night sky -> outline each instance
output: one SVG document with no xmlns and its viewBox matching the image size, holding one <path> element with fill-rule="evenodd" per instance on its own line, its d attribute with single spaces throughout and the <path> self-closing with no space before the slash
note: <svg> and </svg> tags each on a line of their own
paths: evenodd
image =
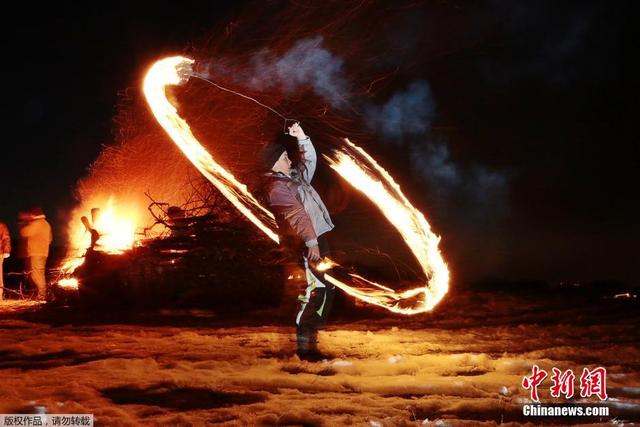
<svg viewBox="0 0 640 427">
<path fill-rule="evenodd" d="M 491 252 L 478 255 L 496 260 L 494 275 L 555 280 L 618 279 L 637 284 L 638 244 L 638 149 L 634 130 L 637 99 L 633 94 L 638 69 L 632 65 L 638 47 L 631 30 L 637 19 L 630 2 L 540 2 L 508 1 L 460 2 L 407 2 L 406 26 L 390 33 L 404 46 L 411 46 L 422 61 L 412 75 L 427 82 L 438 107 L 430 125 L 445 140 L 452 159 L 469 170 L 478 163 L 504 177 L 504 189 L 489 216 L 457 215 L 454 202 L 434 216 L 442 231 L 462 226 L 475 240 L 470 250 Z M 5 130 L 0 165 L 3 186 L 0 196 L 0 218 L 14 231 L 18 210 L 38 204 L 46 210 L 60 242 L 69 209 L 74 206 L 73 188 L 104 145 L 112 142 L 113 118 L 120 92 L 137 87 L 147 64 L 166 53 L 177 53 L 240 10 L 234 2 L 216 2 L 171 8 L 154 1 L 152 8 L 107 3 L 95 5 L 18 6 L 19 12 L 5 13 L 2 27 L 4 100 L 2 104 Z M 419 176 L 402 183 L 409 193 L 425 191 Z M 390 169 L 404 170 L 410 167 L 399 159 Z M 398 150 L 411 151 L 407 145 L 398 144 Z M 370 27 L 361 30 L 373 38 Z M 487 239 L 486 248 L 477 242 Z"/>
</svg>

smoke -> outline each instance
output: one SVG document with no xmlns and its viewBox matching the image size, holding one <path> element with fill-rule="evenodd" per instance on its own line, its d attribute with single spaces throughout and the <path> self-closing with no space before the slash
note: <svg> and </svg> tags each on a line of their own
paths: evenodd
<svg viewBox="0 0 640 427">
<path fill-rule="evenodd" d="M 386 142 L 407 146 L 409 150 L 411 171 L 414 177 L 427 185 L 430 196 L 445 214 L 454 209 L 458 212 L 463 212 L 464 220 L 473 215 L 474 220 L 485 218 L 494 218 L 505 212 L 508 182 L 505 174 L 480 164 L 473 164 L 465 168 L 456 163 L 451 156 L 448 142 L 442 136 L 434 135 L 430 128 L 436 113 L 436 102 L 428 83 L 422 79 L 411 83 L 407 88 L 392 95 L 387 102 L 380 106 L 372 105 L 368 107 L 365 121 L 370 129 L 378 133 Z"/>
<path fill-rule="evenodd" d="M 479 164 L 473 164 L 466 169 L 455 163 L 451 157 L 447 141 L 432 134 L 431 127 L 436 115 L 437 104 L 429 83 L 422 79 L 413 80 L 406 88 L 391 95 L 382 106 L 364 102 L 360 98 L 351 93 L 345 70 L 345 59 L 325 46 L 325 39 L 320 36 L 303 38 L 296 41 L 280 55 L 266 47 L 250 55 L 248 61 L 243 64 L 234 63 L 230 58 L 219 58 L 207 67 L 212 78 L 219 76 L 232 76 L 239 83 L 253 90 L 264 91 L 272 89 L 280 90 L 286 98 L 302 90 L 310 90 L 333 107 L 341 109 L 348 107 L 364 110 L 364 125 L 381 137 L 383 141 L 405 146 L 409 149 L 411 170 L 414 177 L 428 185 L 430 193 L 436 196 L 442 209 L 448 212 L 453 205 L 465 207 L 464 211 L 477 217 L 492 216 L 504 211 L 506 207 L 507 179 L 504 174 Z"/>
<path fill-rule="evenodd" d="M 506 206 L 507 180 L 504 174 L 478 164 L 473 165 L 466 170 L 452 161 L 447 142 L 443 139 L 434 138 L 431 132 L 431 126 L 436 114 L 437 104 L 428 81 L 420 79 L 414 80 L 406 88 L 395 93 L 383 105 L 363 104 L 361 99 L 351 94 L 348 82 L 345 76 L 345 62 L 343 58 L 325 47 L 322 35 L 298 40 L 280 56 L 266 48 L 251 55 L 248 63 L 238 72 L 238 64 L 232 64 L 226 59 L 219 59 L 208 67 L 214 75 L 233 75 L 241 83 L 253 90 L 262 91 L 272 89 L 281 90 L 287 97 L 301 90 L 312 90 L 315 95 L 322 98 L 332 106 L 338 108 L 353 107 L 364 110 L 364 125 L 393 144 L 405 145 L 409 148 L 412 174 L 419 180 L 428 184 L 431 192 L 437 196 L 440 205 L 447 211 L 453 203 L 465 205 L 465 211 L 476 216 L 491 215 L 504 211 Z M 232 69 L 236 69 L 235 73 L 228 73 Z"/>
<path fill-rule="evenodd" d="M 459 169 L 451 160 L 448 147 L 444 142 L 433 142 L 423 145 L 417 143 L 411 144 L 411 166 L 416 175 L 425 181 L 429 182 L 438 193 L 445 194 L 464 185 L 463 178 Z"/>
<path fill-rule="evenodd" d="M 322 97 L 334 107 L 340 108 L 347 106 L 350 95 L 347 81 L 343 74 L 344 60 L 323 46 L 324 41 L 322 35 L 311 38 L 306 38 L 296 41 L 292 47 L 281 55 L 277 55 L 268 49 L 262 49 L 251 56 L 248 65 L 242 73 L 235 73 L 236 80 L 254 90 L 263 91 L 269 89 L 281 89 L 286 96 L 293 94 L 300 90 L 306 90 L 311 89 L 315 95 Z M 230 68 L 229 61 L 224 59 L 218 59 L 210 67 L 210 76 L 227 75 Z"/>
<path fill-rule="evenodd" d="M 465 169 L 453 162 L 448 146 L 443 139 L 433 139 L 423 143 L 413 143 L 410 148 L 411 158 L 411 170 L 414 175 L 429 185 L 429 190 L 436 198 L 439 207 L 448 214 L 454 209 L 462 214 L 464 220 L 473 217 L 474 220 L 493 219 L 503 214 L 507 208 L 507 192 L 508 182 L 505 173 L 493 170 L 481 164 L 475 164 Z"/>
<path fill-rule="evenodd" d="M 429 131 L 436 106 L 428 82 L 421 80 L 411 82 L 406 91 L 400 92 L 392 96 L 389 101 L 382 106 L 369 106 L 366 110 L 366 123 L 371 129 L 380 133 L 386 138 L 395 142 L 402 143 L 404 138 L 424 134 Z"/>
</svg>

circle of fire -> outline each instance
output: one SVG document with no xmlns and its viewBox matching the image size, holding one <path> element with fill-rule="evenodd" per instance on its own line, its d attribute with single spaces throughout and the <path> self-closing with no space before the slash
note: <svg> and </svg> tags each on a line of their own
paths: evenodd
<svg viewBox="0 0 640 427">
<path fill-rule="evenodd" d="M 324 271 L 324 279 L 356 298 L 397 313 L 409 315 L 430 311 L 440 302 L 448 290 L 449 271 L 438 248 L 440 237 L 433 233 L 423 214 L 413 207 L 389 173 L 362 149 L 345 138 L 345 146 L 332 152 L 332 157 L 324 155 L 331 168 L 356 189 L 363 193 L 382 213 L 389 222 L 397 229 L 412 252 L 426 276 L 427 282 L 422 286 L 399 292 L 376 283 L 354 273 L 348 273 L 352 280 L 350 285 L 330 275 L 329 271 L 340 266 L 326 258 L 320 265 L 320 270 Z M 152 65 L 145 76 L 143 88 L 146 99 L 155 117 L 174 142 L 198 170 L 249 220 L 275 242 L 279 243 L 274 215 L 254 198 L 244 185 L 220 165 L 193 135 L 187 122 L 179 116 L 176 109 L 169 101 L 165 93 L 165 86 L 184 84 L 188 79 L 194 59 L 177 56 L 160 59 Z"/>
</svg>

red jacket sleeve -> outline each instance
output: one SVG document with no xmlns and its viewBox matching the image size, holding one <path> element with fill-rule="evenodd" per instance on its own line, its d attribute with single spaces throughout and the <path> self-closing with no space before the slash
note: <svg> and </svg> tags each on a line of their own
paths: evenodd
<svg viewBox="0 0 640 427">
<path fill-rule="evenodd" d="M 277 218 L 279 217 L 286 221 L 296 235 L 303 239 L 307 247 L 309 247 L 317 245 L 317 237 L 310 218 L 303 206 L 292 189 L 286 183 L 280 182 L 275 182 L 272 186 L 269 192 L 269 198 L 270 204 Z"/>
</svg>

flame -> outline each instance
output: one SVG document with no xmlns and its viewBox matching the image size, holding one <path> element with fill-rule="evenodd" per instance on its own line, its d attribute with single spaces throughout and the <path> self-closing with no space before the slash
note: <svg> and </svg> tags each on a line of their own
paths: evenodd
<svg viewBox="0 0 640 427">
<path fill-rule="evenodd" d="M 269 211 L 260 205 L 257 201 L 248 191 L 245 185 L 236 180 L 234 176 L 217 163 L 213 158 L 193 135 L 188 124 L 177 113 L 176 109 L 167 99 L 164 88 L 168 85 L 177 85 L 183 83 L 186 75 L 190 71 L 193 60 L 181 57 L 170 57 L 156 62 L 147 73 L 144 80 L 143 89 L 148 103 L 157 120 L 181 150 L 201 173 L 244 215 L 275 242 L 279 242 L 278 234 L 273 231 L 275 227 L 275 216 Z"/>
<path fill-rule="evenodd" d="M 342 151 L 335 150 L 333 158 L 326 157 L 330 165 L 338 174 L 372 201 L 387 219 L 399 232 L 419 263 L 428 280 L 426 284 L 399 293 L 355 274 L 349 274 L 360 286 L 352 286 L 326 273 L 323 278 L 356 298 L 400 314 L 414 314 L 432 310 L 448 291 L 449 272 L 438 248 L 440 238 L 433 233 L 424 215 L 414 208 L 390 175 L 362 149 L 345 139 L 346 145 Z M 237 181 L 232 174 L 219 165 L 194 136 L 187 122 L 179 116 L 176 109 L 168 100 L 165 93 L 165 86 L 183 84 L 188 80 L 193 59 L 177 56 L 162 59 L 152 65 L 145 76 L 143 88 L 147 101 L 156 119 L 176 144 L 203 175 L 241 212 L 262 231 L 276 242 L 278 238 L 273 214 L 259 203 L 248 191 L 245 185 Z M 325 259 L 320 266 L 324 272 L 338 268 L 337 264 Z"/>
<path fill-rule="evenodd" d="M 106 198 L 98 197 L 82 204 L 80 208 L 75 211 L 70 226 L 70 247 L 84 251 L 89 248 L 91 240 L 90 234 L 80 220 L 80 217 L 89 213 L 91 208 L 100 207 L 100 212 L 92 226 L 101 235 L 95 250 L 113 254 L 118 254 L 133 247 L 136 238 L 135 231 L 141 220 L 139 211 L 133 207 L 118 202 L 114 196 Z"/>
<path fill-rule="evenodd" d="M 96 247 L 97 250 L 112 254 L 118 254 L 133 247 L 135 240 L 136 221 L 138 212 L 134 210 L 130 210 L 123 206 L 116 206 L 115 199 L 111 196 L 107 202 L 106 207 L 101 212 L 96 222 L 93 226 L 100 234 L 100 238 Z M 90 237 L 85 232 L 85 236 Z"/>
<path fill-rule="evenodd" d="M 74 278 L 64 278 L 62 279 L 61 279 L 57 282 L 58 286 L 62 288 L 73 289 L 77 289 L 79 285 L 78 279 Z"/>
<path fill-rule="evenodd" d="M 60 267 L 60 276 L 56 284 L 63 288 L 77 288 L 79 284 L 78 279 L 73 276 L 74 271 L 84 263 L 84 257 L 91 242 L 90 234 L 80 220 L 80 217 L 87 213 L 94 207 L 100 207 L 100 213 L 91 227 L 99 232 L 100 238 L 94 250 L 112 254 L 120 254 L 133 247 L 136 239 L 135 231 L 140 221 L 140 214 L 135 208 L 116 201 L 115 197 L 110 196 L 106 199 L 99 197 L 94 198 L 90 201 L 83 203 L 81 207 L 75 211 L 70 226 L 70 248 L 67 256 L 63 261 Z"/>
<path fill-rule="evenodd" d="M 329 270 L 339 265 L 330 259 L 326 258 L 324 258 L 324 259 L 317 264 L 316 264 L 315 268 L 317 271 L 324 272 Z"/>
<path fill-rule="evenodd" d="M 449 271 L 438 248 L 440 237 L 432 232 L 429 224 L 423 214 L 413 207 L 389 173 L 361 148 L 352 143 L 349 139 L 345 139 L 346 147 L 344 151 L 334 151 L 335 158 L 325 156 L 330 166 L 334 170 L 375 204 L 390 223 L 397 229 L 412 252 L 426 275 L 430 279 L 427 285 L 399 293 L 355 274 L 350 275 L 383 290 L 383 295 L 377 292 L 357 290 L 330 276 L 324 275 L 327 280 L 352 295 L 372 304 L 384 307 L 401 314 L 410 314 L 432 310 L 448 291 Z M 419 297 L 418 306 L 409 308 L 402 308 L 398 301 Z M 374 175 L 367 171 L 375 171 Z"/>
</svg>

